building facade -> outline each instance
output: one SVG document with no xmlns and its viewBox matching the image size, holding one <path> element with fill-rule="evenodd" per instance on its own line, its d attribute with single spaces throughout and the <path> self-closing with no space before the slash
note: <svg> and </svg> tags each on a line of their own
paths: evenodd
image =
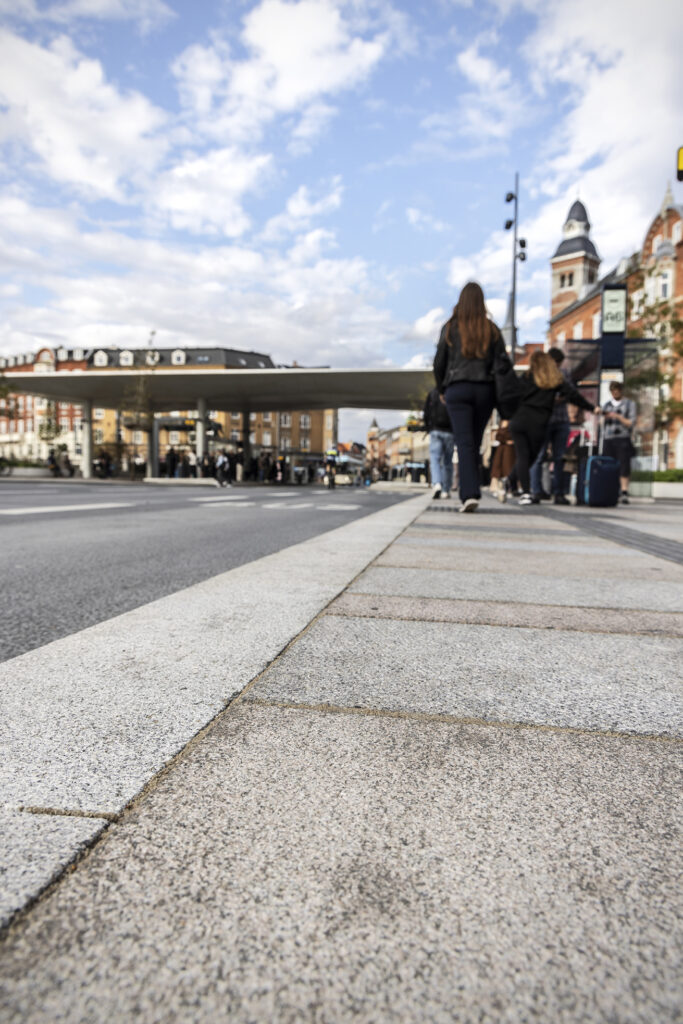
<svg viewBox="0 0 683 1024">
<path fill-rule="evenodd" d="M 666 379 L 648 403 L 653 422 L 646 426 L 652 431 L 652 466 L 656 469 L 683 469 L 683 360 L 680 355 L 681 336 L 679 332 L 677 353 L 672 321 L 683 318 L 683 206 L 676 204 L 668 187 L 660 209 L 653 218 L 640 248 L 619 261 L 618 265 L 599 279 L 600 259 L 590 233 L 590 225 L 585 207 L 578 199 L 571 207 L 563 229 L 563 238 L 551 260 L 551 313 L 548 337 L 549 343 L 561 347 L 569 340 L 599 339 L 601 335 L 601 306 L 603 285 L 621 284 L 626 286 L 628 297 L 628 321 L 627 334 L 631 337 L 649 337 L 658 339 L 660 368 Z M 661 406 L 662 400 L 671 400 L 668 411 Z M 661 311 L 661 320 L 657 322 L 657 310 Z"/>
</svg>

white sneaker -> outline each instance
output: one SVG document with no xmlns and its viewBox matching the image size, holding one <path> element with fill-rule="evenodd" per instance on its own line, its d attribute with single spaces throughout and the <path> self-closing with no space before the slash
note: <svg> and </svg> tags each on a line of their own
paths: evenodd
<svg viewBox="0 0 683 1024">
<path fill-rule="evenodd" d="M 523 493 L 518 502 L 519 506 L 528 506 L 534 504 L 531 494 L 527 493 Z"/>
<path fill-rule="evenodd" d="M 441 496 L 441 484 L 435 484 L 433 490 L 432 499 L 435 500 L 439 499 Z"/>
<path fill-rule="evenodd" d="M 451 496 L 449 491 L 445 491 L 441 494 L 442 499 L 450 499 Z"/>
<path fill-rule="evenodd" d="M 476 511 L 478 507 L 479 503 L 478 499 L 473 498 L 469 498 L 460 506 L 459 511 L 463 513 L 472 513 Z"/>
</svg>

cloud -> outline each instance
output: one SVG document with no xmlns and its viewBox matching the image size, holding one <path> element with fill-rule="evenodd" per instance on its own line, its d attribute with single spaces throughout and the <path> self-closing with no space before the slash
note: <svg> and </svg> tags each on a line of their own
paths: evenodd
<svg viewBox="0 0 683 1024">
<path fill-rule="evenodd" d="M 413 338 L 428 340 L 435 342 L 438 338 L 439 331 L 442 325 L 449 316 L 444 309 L 440 307 L 435 307 L 413 322 L 411 329 L 411 334 Z"/>
<path fill-rule="evenodd" d="M 271 165 L 271 157 L 267 155 L 248 156 L 233 147 L 210 151 L 204 155 L 188 158 L 160 176 L 154 190 L 154 204 L 168 216 L 174 228 L 188 230 L 194 233 L 220 233 L 228 237 L 240 236 L 249 226 L 250 222 L 241 205 L 241 197 L 258 184 Z"/>
<path fill-rule="evenodd" d="M 442 232 L 448 230 L 448 225 L 441 221 L 435 218 L 430 214 L 413 207 L 406 208 L 406 216 L 408 223 L 418 231 L 425 231 Z"/>
<path fill-rule="evenodd" d="M 0 13 L 17 21 L 54 23 L 62 25 L 71 23 L 79 19 L 90 20 L 127 20 L 136 22 L 142 32 L 146 33 L 168 22 L 176 16 L 173 10 L 161 0 L 65 0 L 39 7 L 34 0 L 0 0 Z"/>
<path fill-rule="evenodd" d="M 262 233 L 262 238 L 267 241 L 273 241 L 287 234 L 297 232 L 311 224 L 313 219 L 334 212 L 340 208 L 343 194 L 343 187 L 341 179 L 337 175 L 330 184 L 330 190 L 324 195 L 317 199 L 312 198 L 310 189 L 302 184 L 288 200 L 284 211 L 268 220 Z"/>
<path fill-rule="evenodd" d="M 234 57 L 225 39 L 216 36 L 210 46 L 191 46 L 172 65 L 181 97 L 196 130 L 211 137 L 244 142 L 258 140 L 267 124 L 278 115 L 302 112 L 293 132 L 293 145 L 301 147 L 328 123 L 334 111 L 325 98 L 355 87 L 364 81 L 383 57 L 390 41 L 389 34 L 376 32 L 369 40 L 353 34 L 338 5 L 328 0 L 263 0 L 243 18 L 240 42 L 247 55 L 241 59 Z"/>
<path fill-rule="evenodd" d="M 72 186 L 87 195 L 125 201 L 130 190 L 127 181 L 142 182 L 160 160 L 167 147 L 159 133 L 166 120 L 165 114 L 137 92 L 121 93 L 106 81 L 101 62 L 81 56 L 67 37 L 59 37 L 47 49 L 6 31 L 0 31 L 0 141 L 22 145 L 39 159 L 38 166 L 55 181 Z"/>
</svg>

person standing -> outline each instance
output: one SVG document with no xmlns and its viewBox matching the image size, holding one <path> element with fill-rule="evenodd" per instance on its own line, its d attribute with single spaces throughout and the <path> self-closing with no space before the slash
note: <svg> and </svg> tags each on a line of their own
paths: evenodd
<svg viewBox="0 0 683 1024">
<path fill-rule="evenodd" d="M 545 441 L 549 421 L 557 393 L 573 404 L 599 415 L 600 407 L 594 406 L 562 376 L 556 361 L 548 353 L 537 351 L 531 356 L 529 369 L 520 379 L 522 390 L 520 404 L 510 423 L 510 427 L 515 446 L 515 466 L 507 481 L 506 494 L 515 491 L 518 483 L 523 488 L 519 504 L 524 506 L 535 504 L 530 491 L 530 469 Z"/>
<path fill-rule="evenodd" d="M 449 498 L 453 479 L 453 462 L 454 440 L 450 418 L 443 397 L 435 386 L 428 394 L 423 411 L 423 416 L 425 431 L 429 433 L 429 450 L 431 482 L 433 487 L 433 499 Z"/>
<path fill-rule="evenodd" d="M 445 398 L 458 454 L 459 474 L 460 511 L 468 514 L 477 510 L 481 496 L 481 478 L 480 449 L 484 430 L 493 410 L 495 401 L 494 371 L 507 372 L 511 367 L 500 330 L 487 316 L 482 288 L 475 282 L 469 282 L 463 288 L 451 317 L 442 328 L 434 361 L 434 373 L 437 389 Z"/>
<path fill-rule="evenodd" d="M 632 439 L 632 432 L 636 422 L 637 409 L 634 401 L 624 397 L 623 384 L 615 381 L 610 384 L 611 399 L 606 402 L 602 409 L 605 418 L 604 431 L 604 444 L 603 453 L 619 461 L 620 481 L 620 504 L 629 504 L 628 494 L 630 479 L 630 465 L 634 450 Z"/>
<path fill-rule="evenodd" d="M 556 395 L 547 430 L 547 435 L 539 453 L 531 468 L 530 475 L 530 484 L 533 503 L 552 497 L 554 504 L 568 505 L 565 482 L 566 478 L 563 461 L 570 432 L 570 426 L 566 399 L 557 393 Z M 547 453 L 548 446 L 552 454 L 553 468 L 550 496 L 543 491 L 541 479 L 542 469 Z M 557 364 L 563 377 L 568 383 L 572 383 L 567 373 L 561 368 L 565 358 L 564 351 L 553 346 L 547 353 Z"/>
</svg>

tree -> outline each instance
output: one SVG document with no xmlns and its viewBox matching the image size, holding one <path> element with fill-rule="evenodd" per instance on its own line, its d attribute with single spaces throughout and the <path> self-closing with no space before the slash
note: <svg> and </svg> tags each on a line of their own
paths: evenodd
<svg viewBox="0 0 683 1024">
<path fill-rule="evenodd" d="M 38 429 L 38 435 L 42 441 L 51 442 L 55 440 L 62 432 L 63 428 L 58 419 L 57 403 L 49 400 L 46 405 L 45 412 Z"/>
<path fill-rule="evenodd" d="M 661 428 L 671 419 L 683 416 L 683 402 L 670 397 L 676 375 L 677 365 L 683 358 L 683 320 L 677 310 L 674 297 L 657 298 L 657 278 L 660 272 L 656 267 L 639 269 L 633 281 L 633 291 L 629 298 L 629 317 L 634 314 L 640 322 L 640 326 L 629 330 L 627 335 L 632 338 L 651 338 L 657 342 L 658 354 L 657 363 L 629 375 L 626 384 L 633 389 L 650 386 L 658 388 L 658 401 L 655 408 L 656 425 Z"/>
</svg>

